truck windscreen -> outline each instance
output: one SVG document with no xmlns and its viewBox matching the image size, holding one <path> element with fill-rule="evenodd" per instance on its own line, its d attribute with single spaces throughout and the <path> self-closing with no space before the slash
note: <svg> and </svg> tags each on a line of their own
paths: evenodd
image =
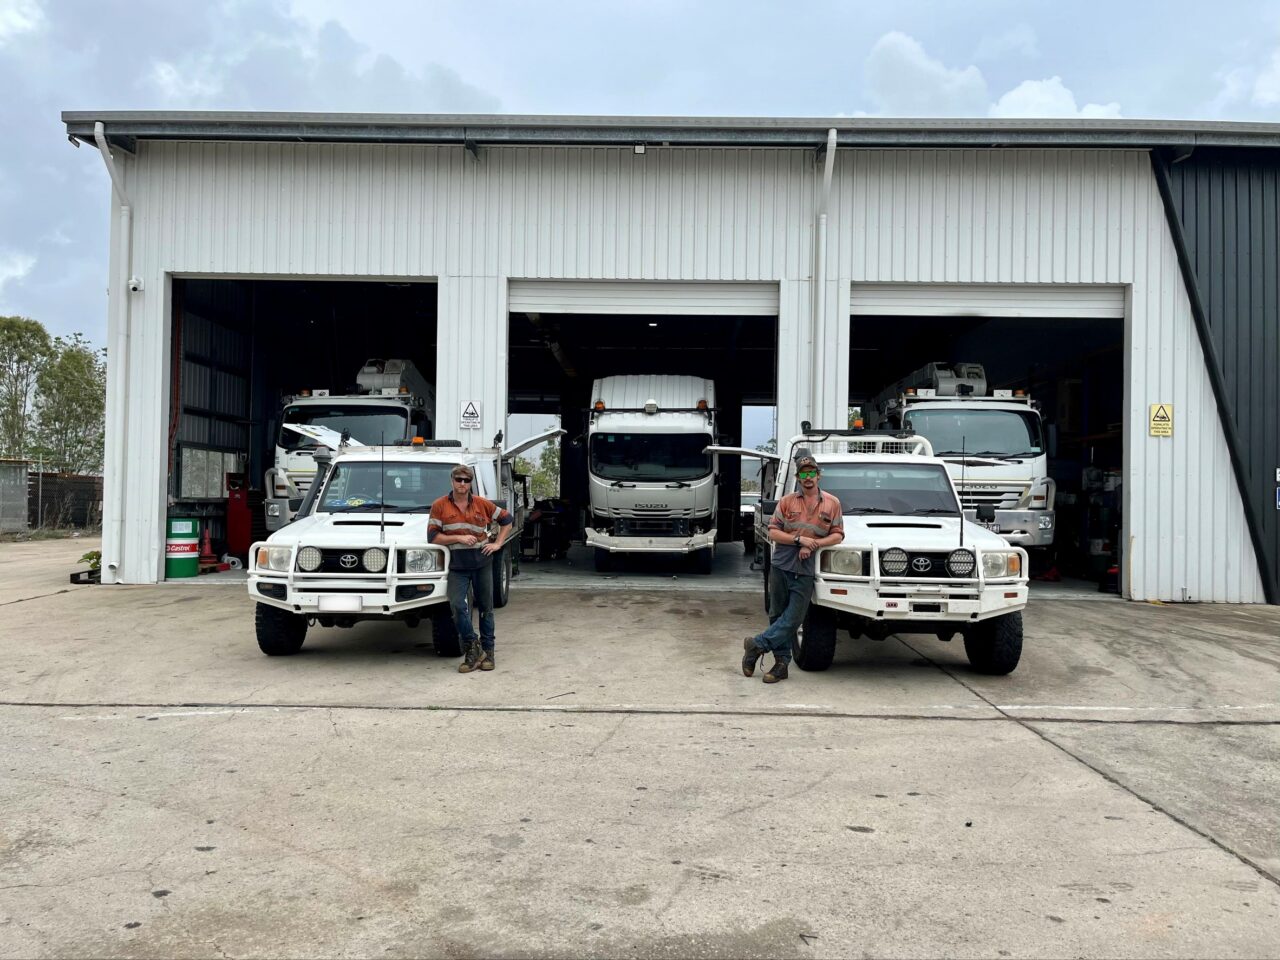
<svg viewBox="0 0 1280 960">
<path fill-rule="evenodd" d="M 625 433 L 595 433 L 590 439 L 590 470 L 593 475 L 608 480 L 651 481 L 690 481 L 707 476 L 712 470 L 712 457 L 702 451 L 714 441 L 709 434 L 681 434 Z"/>
<path fill-rule="evenodd" d="M 822 468 L 820 488 L 839 498 L 843 514 L 959 515 L 958 505 L 946 472 L 941 465 L 927 464 L 860 463 L 833 463 Z"/>
<path fill-rule="evenodd" d="M 935 455 L 958 455 L 963 450 L 966 454 L 1000 456 L 1041 456 L 1044 449 L 1040 418 L 1035 413 L 1023 411 L 959 409 L 910 410 L 904 420 L 904 428 L 929 440 Z"/>
<path fill-rule="evenodd" d="M 285 423 L 307 424 L 326 427 L 340 433 L 345 430 L 349 432 L 352 439 L 366 445 L 389 444 L 406 438 L 408 410 L 401 406 L 337 405 L 307 404 L 287 406 L 283 419 Z M 281 429 L 277 441 L 278 446 L 290 450 L 313 446 L 313 442 L 300 434 Z"/>
<path fill-rule="evenodd" d="M 417 463 L 365 461 L 347 461 L 335 465 L 323 493 L 317 500 L 315 513 L 376 511 L 384 509 L 389 512 L 428 512 L 433 501 L 451 490 L 450 477 L 453 465 L 449 463 Z"/>
</svg>

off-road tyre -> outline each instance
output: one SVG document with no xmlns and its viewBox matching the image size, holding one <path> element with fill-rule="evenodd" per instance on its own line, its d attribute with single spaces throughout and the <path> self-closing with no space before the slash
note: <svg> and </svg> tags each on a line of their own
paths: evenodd
<svg viewBox="0 0 1280 960">
<path fill-rule="evenodd" d="M 753 525 L 748 525 L 744 531 L 742 539 L 744 550 L 744 554 L 749 555 L 753 554 L 755 550 L 755 531 Z"/>
<path fill-rule="evenodd" d="M 504 607 L 508 604 L 510 596 L 510 582 L 513 571 L 512 549 L 506 546 L 495 559 L 493 573 L 493 605 L 495 609 Z"/>
<path fill-rule="evenodd" d="M 835 616 L 829 609 L 810 604 L 804 622 L 793 644 L 793 659 L 797 666 L 808 672 L 818 672 L 827 670 L 833 662 L 835 650 L 837 633 Z"/>
<path fill-rule="evenodd" d="M 712 571 L 714 558 L 714 544 L 713 546 L 700 550 L 694 552 L 691 559 L 693 572 L 700 575 L 710 575 Z"/>
<path fill-rule="evenodd" d="M 971 666 L 976 672 L 992 675 L 1008 675 L 1018 666 L 1023 644 L 1023 626 L 1020 611 L 975 624 L 964 632 L 964 646 Z"/>
<path fill-rule="evenodd" d="M 266 656 L 287 656 L 297 654 L 303 646 L 307 630 L 307 621 L 305 617 L 264 603 L 257 603 L 255 614 L 255 625 L 257 641 L 260 649 Z"/>
<path fill-rule="evenodd" d="M 460 638 L 452 616 L 451 607 L 447 604 L 438 604 L 430 616 L 433 649 L 437 656 L 446 657 L 460 657 L 462 652 Z"/>
<path fill-rule="evenodd" d="M 609 550 L 601 547 L 596 547 L 594 553 L 594 567 L 597 572 L 604 573 L 612 571 L 614 562 L 613 557 Z"/>
</svg>

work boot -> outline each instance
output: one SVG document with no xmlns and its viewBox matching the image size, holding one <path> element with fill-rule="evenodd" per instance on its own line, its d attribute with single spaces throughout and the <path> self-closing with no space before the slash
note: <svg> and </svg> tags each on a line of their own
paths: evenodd
<svg viewBox="0 0 1280 960">
<path fill-rule="evenodd" d="M 743 674 L 747 677 L 752 677 L 758 662 L 764 655 L 766 651 L 757 645 L 754 637 L 746 637 L 743 642 L 745 652 L 741 662 Z"/>
<path fill-rule="evenodd" d="M 784 680 L 788 678 L 788 663 L 775 660 L 774 664 L 764 675 L 762 679 L 764 683 L 775 683 Z"/>
<path fill-rule="evenodd" d="M 481 660 L 479 661 L 478 668 L 483 671 L 491 671 L 495 669 L 495 656 L 493 651 L 484 651 Z"/>
<path fill-rule="evenodd" d="M 483 656 L 483 651 L 478 641 L 468 644 L 463 661 L 459 665 L 458 672 L 463 673 L 469 673 L 477 669 Z"/>
</svg>

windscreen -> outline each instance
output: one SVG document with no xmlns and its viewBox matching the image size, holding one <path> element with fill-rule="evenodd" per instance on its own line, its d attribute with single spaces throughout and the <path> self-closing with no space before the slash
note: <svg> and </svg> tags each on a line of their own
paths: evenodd
<svg viewBox="0 0 1280 960">
<path fill-rule="evenodd" d="M 928 439 L 936 455 L 966 454 L 1000 456 L 1039 456 L 1044 452 L 1040 418 L 1032 412 L 993 410 L 949 410 L 909 410 L 904 422 L 905 429 Z"/>
<path fill-rule="evenodd" d="M 363 461 L 349 461 L 335 465 L 329 477 L 324 491 L 317 501 L 315 513 L 354 512 L 427 512 L 435 499 L 450 492 L 452 464 L 446 463 L 418 463 Z"/>
<path fill-rule="evenodd" d="M 839 463 L 823 467 L 819 487 L 839 498 L 843 514 L 959 515 L 958 505 L 945 469 L 941 464 Z"/>
<path fill-rule="evenodd" d="M 653 481 L 690 481 L 707 476 L 712 470 L 712 457 L 702 451 L 713 442 L 709 434 L 619 433 L 595 433 L 590 440 L 590 470 L 593 475 L 608 480 Z"/>
<path fill-rule="evenodd" d="M 307 404 L 287 406 L 282 420 L 286 423 L 309 424 L 328 428 L 340 433 L 345 430 L 349 432 L 352 439 L 366 445 L 391 444 L 406 437 L 408 410 L 402 406 L 342 405 Z M 293 450 L 315 446 L 314 441 L 294 432 L 281 428 L 277 442 L 282 449 Z"/>
</svg>

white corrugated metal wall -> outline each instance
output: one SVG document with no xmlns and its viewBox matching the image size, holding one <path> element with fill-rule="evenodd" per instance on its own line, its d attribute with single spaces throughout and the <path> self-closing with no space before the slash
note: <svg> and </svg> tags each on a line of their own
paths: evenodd
<svg viewBox="0 0 1280 960">
<path fill-rule="evenodd" d="M 450 413 L 464 398 L 482 401 L 485 425 L 471 441 L 488 440 L 502 425 L 506 395 L 508 279 L 708 281 L 761 281 L 779 284 L 779 432 L 792 430 L 801 418 L 842 420 L 847 396 L 851 282 L 1098 283 L 1131 285 L 1128 340 L 1133 388 L 1126 396 L 1129 436 L 1133 596 L 1178 599 L 1257 600 L 1263 597 L 1185 296 L 1145 154 L 1119 151 L 840 151 L 829 228 L 825 316 L 812 320 L 813 215 L 819 174 L 812 151 L 764 149 L 651 149 L 639 156 L 628 148 L 482 147 L 477 161 L 460 148 L 404 145 L 143 143 L 126 169 L 135 215 L 133 267 L 147 288 L 132 297 L 131 384 L 130 466 L 122 550 L 124 580 L 147 582 L 160 575 L 164 480 L 163 405 L 168 379 L 169 275 L 438 279 L 440 358 L 436 385 L 443 429 L 456 422 Z M 1147 398 L 1174 402 L 1180 412 L 1177 440 L 1161 449 L 1144 436 Z M 491 347 L 491 361 L 463 382 L 458 361 L 477 339 Z"/>
</svg>

